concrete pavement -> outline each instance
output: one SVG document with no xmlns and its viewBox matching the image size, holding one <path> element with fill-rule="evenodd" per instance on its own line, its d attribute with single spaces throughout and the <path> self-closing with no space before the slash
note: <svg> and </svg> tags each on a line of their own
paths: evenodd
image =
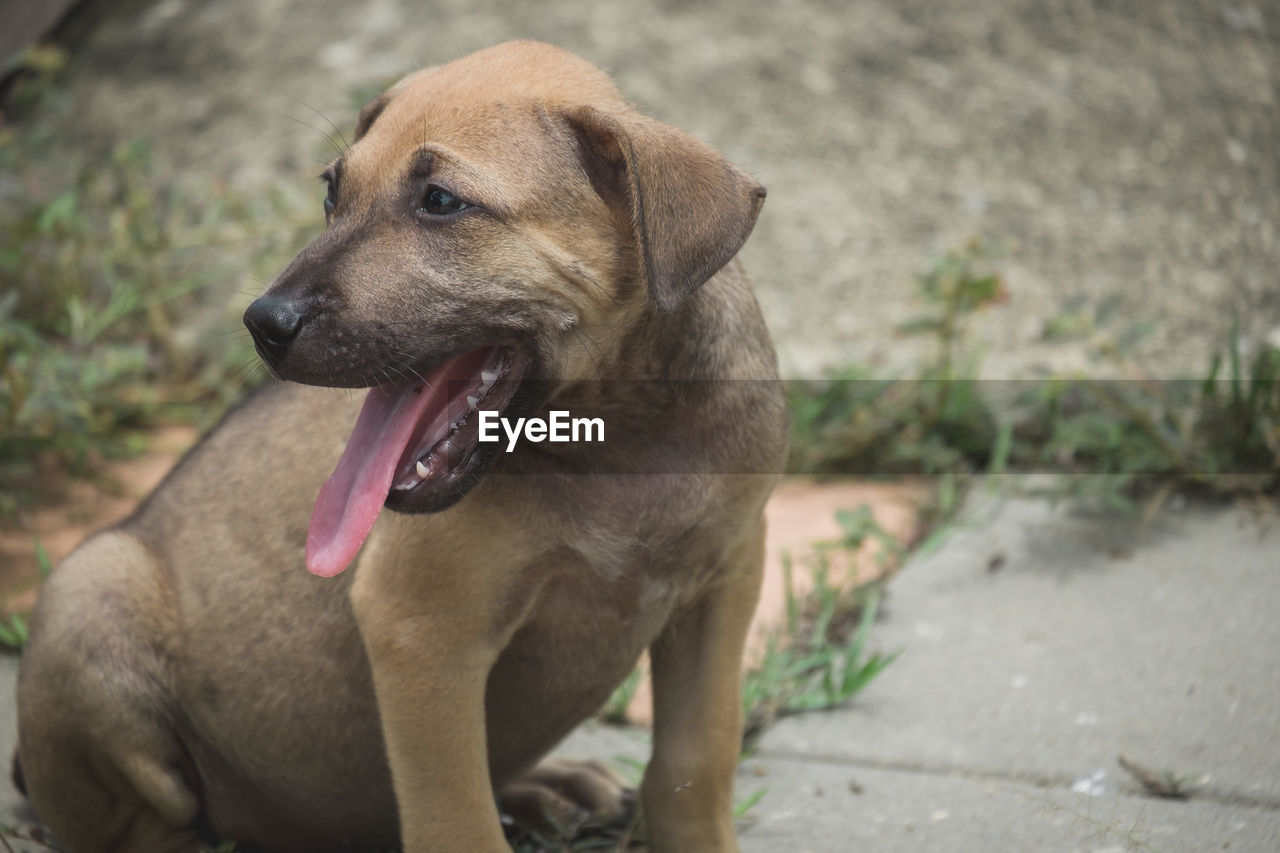
<svg viewBox="0 0 1280 853">
<path fill-rule="evenodd" d="M 892 584 L 875 644 L 904 654 L 846 710 L 785 719 L 765 735 L 756 756 L 745 762 L 740 789 L 768 788 L 742 838 L 746 853 L 773 851 L 1046 851 L 1280 851 L 1280 518 L 1228 508 L 1190 508 L 1166 512 L 1145 532 L 1129 519 L 1091 517 L 1038 500 L 971 499 L 958 529 L 934 555 L 911 562 Z M 1121 752 L 1149 767 L 1209 781 L 1189 801 L 1154 800 L 1116 765 Z"/>
<path fill-rule="evenodd" d="M 893 851 L 1093 853 L 1280 850 L 1280 526 L 1280 516 L 1234 508 L 1190 506 L 1166 511 L 1145 531 L 1130 519 L 1091 515 L 1036 499 L 1002 497 L 987 491 L 971 498 L 954 531 L 934 554 L 912 560 L 894 580 L 872 639 L 877 647 L 904 652 L 848 709 L 786 718 L 766 733 L 739 773 L 739 798 L 767 790 L 742 823 L 743 853 Z M 576 733 L 560 750 L 568 755 L 644 757 L 646 733 L 595 725 Z M 1187 802 L 1154 799 L 1116 765 L 1121 752 L 1155 770 L 1207 781 Z M 3 658 L 0 690 L 0 749 L 6 755 L 12 740 L 12 658 Z M 0 802 L 5 824 L 25 821 L 6 782 Z"/>
<path fill-rule="evenodd" d="M 1280 515 L 1219 507 L 1187 507 L 1166 511 L 1145 531 L 1133 519 L 1091 515 L 1039 499 L 1008 498 L 989 491 L 972 496 L 955 530 L 934 554 L 913 560 L 893 581 L 873 638 L 881 650 L 903 650 L 898 660 L 846 709 L 786 718 L 766 733 L 739 773 L 739 800 L 766 789 L 741 826 L 743 853 L 842 853 L 871 849 L 880 853 L 1115 853 L 1132 850 L 1184 853 L 1216 850 L 1280 852 L 1280 542 Z M 1122 752 L 1150 769 L 1196 780 L 1204 785 L 1186 802 L 1153 798 L 1117 765 Z M 598 729 L 578 734 L 565 752 L 643 756 L 645 746 L 633 735 Z"/>
</svg>

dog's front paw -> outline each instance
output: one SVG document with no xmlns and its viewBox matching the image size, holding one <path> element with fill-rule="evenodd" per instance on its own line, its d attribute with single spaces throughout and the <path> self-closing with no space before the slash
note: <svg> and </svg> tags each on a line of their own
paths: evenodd
<svg viewBox="0 0 1280 853">
<path fill-rule="evenodd" d="M 499 806 L 505 818 L 524 829 L 561 839 L 572 839 L 592 827 L 619 828 L 627 826 L 634 815 L 637 801 L 636 793 L 613 771 L 602 762 L 550 759 L 528 773 L 500 788 L 498 792 Z"/>
</svg>

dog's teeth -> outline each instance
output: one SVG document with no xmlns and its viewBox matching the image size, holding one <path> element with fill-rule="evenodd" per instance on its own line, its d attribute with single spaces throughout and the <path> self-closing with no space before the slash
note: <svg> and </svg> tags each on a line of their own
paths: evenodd
<svg viewBox="0 0 1280 853">
<path fill-rule="evenodd" d="M 429 471 L 427 467 L 423 464 L 422 460 L 418 460 L 415 465 L 416 473 L 420 478 L 425 479 L 428 477 Z"/>
<path fill-rule="evenodd" d="M 466 399 L 468 404 L 469 408 L 474 410 L 477 406 L 479 401 L 477 397 L 472 395 L 468 395 Z"/>
<path fill-rule="evenodd" d="M 497 379 L 499 374 L 496 370 L 494 371 L 482 370 L 481 373 L 482 382 L 486 388 L 492 385 Z"/>
</svg>

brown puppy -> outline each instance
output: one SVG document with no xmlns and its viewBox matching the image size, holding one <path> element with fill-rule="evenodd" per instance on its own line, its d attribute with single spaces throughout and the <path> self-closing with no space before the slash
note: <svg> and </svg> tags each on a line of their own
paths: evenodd
<svg viewBox="0 0 1280 853">
<path fill-rule="evenodd" d="M 605 779 L 592 768 L 531 767 L 575 725 L 598 708 L 647 647 L 652 653 L 655 711 L 653 752 L 640 793 L 654 851 L 736 851 L 730 801 L 740 736 L 739 660 L 762 569 L 763 506 L 785 452 L 785 417 L 770 340 L 734 256 L 751 231 L 765 192 L 705 145 L 632 109 L 600 70 L 552 46 L 513 42 L 408 77 L 361 112 L 353 145 L 326 170 L 328 226 L 245 314 L 263 360 L 286 382 L 265 388 L 223 422 L 125 524 L 92 537 L 56 570 L 41 593 L 20 675 L 20 763 L 34 809 L 73 853 L 166 853 L 195 849 L 197 826 L 275 851 L 383 850 L 400 839 L 406 851 L 506 851 L 493 793 L 557 805 L 547 783 L 596 808 Z M 481 414 L 548 418 L 555 409 L 603 421 L 604 442 L 482 441 Z"/>
</svg>

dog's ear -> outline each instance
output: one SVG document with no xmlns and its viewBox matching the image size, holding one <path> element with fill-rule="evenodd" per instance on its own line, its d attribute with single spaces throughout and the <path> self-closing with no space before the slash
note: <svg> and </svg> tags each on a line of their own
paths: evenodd
<svg viewBox="0 0 1280 853">
<path fill-rule="evenodd" d="M 585 171 L 597 193 L 633 230 L 642 274 L 652 299 L 664 312 L 673 310 L 734 257 L 754 227 L 766 190 L 704 143 L 678 129 L 634 112 L 608 113 L 586 106 L 565 110 L 565 116 L 576 135 Z"/>
<path fill-rule="evenodd" d="M 376 98 L 364 106 L 359 113 L 353 137 L 353 143 L 365 136 L 391 101 L 415 80 L 429 75 L 435 72 L 439 66 L 430 66 L 421 69 L 402 78 L 392 85 Z"/>
<path fill-rule="evenodd" d="M 362 108 L 358 116 L 353 138 L 353 143 L 360 140 L 369 130 L 391 100 L 396 90 L 394 88 L 386 91 Z"/>
</svg>

